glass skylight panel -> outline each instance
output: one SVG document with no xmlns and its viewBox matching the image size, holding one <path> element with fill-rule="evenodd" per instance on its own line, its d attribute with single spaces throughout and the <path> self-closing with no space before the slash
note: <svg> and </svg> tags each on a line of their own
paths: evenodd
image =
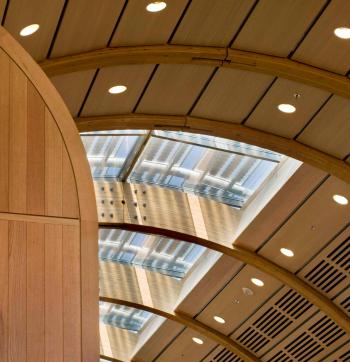
<svg viewBox="0 0 350 362">
<path fill-rule="evenodd" d="M 282 155 L 273 151 L 261 148 L 257 146 L 247 144 L 240 142 L 218 137 L 206 135 L 183 132 L 173 131 L 161 131 L 157 130 L 152 133 L 158 137 L 171 139 L 196 145 L 203 146 L 219 150 L 222 150 L 239 154 L 254 157 L 268 160 L 278 162 L 282 159 Z"/>
<path fill-rule="evenodd" d="M 99 302 L 100 316 L 100 321 L 106 325 L 119 328 L 125 329 L 135 333 L 141 332 L 140 331 L 151 318 L 153 314 L 146 311 L 133 308 L 121 305 L 104 302 Z"/>
<path fill-rule="evenodd" d="M 135 165 L 128 179 L 129 182 L 153 184 L 195 194 L 206 197 L 237 207 L 242 207 L 278 164 L 281 155 L 251 146 L 217 138 L 195 135 L 191 135 L 194 139 L 190 142 L 185 141 L 181 142 L 174 140 L 176 132 L 162 132 L 162 135 L 166 134 L 172 136 L 167 138 L 159 137 L 159 131 L 157 136 L 152 136 Z M 189 134 L 180 134 L 179 139 L 189 139 Z M 213 143 L 210 147 L 192 141 L 207 143 Z"/>
<path fill-rule="evenodd" d="M 122 177 L 124 172 L 128 167 L 133 157 L 137 151 L 145 136 L 139 134 L 126 136 L 105 134 L 106 135 L 95 135 L 87 134 L 81 136 L 85 148 L 87 153 L 88 160 L 90 165 L 93 178 L 111 178 L 118 179 Z"/>
<path fill-rule="evenodd" d="M 100 229 L 99 240 L 99 256 L 101 260 L 114 262 L 141 267 L 173 277 L 182 279 L 207 248 L 194 244 L 154 235 L 150 235 L 122 230 L 116 229 Z"/>
</svg>

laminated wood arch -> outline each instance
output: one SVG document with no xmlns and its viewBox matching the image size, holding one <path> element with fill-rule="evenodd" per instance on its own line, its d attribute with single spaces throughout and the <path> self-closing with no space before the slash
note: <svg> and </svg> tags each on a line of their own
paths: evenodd
<svg viewBox="0 0 350 362">
<path fill-rule="evenodd" d="M 222 47 L 214 47 L 179 45 L 154 45 L 152 46 L 142 46 L 107 48 L 46 60 L 41 63 L 43 70 L 50 76 L 85 70 L 125 64 L 183 64 L 210 65 L 220 67 L 225 67 L 262 73 L 284 78 L 318 88 L 350 99 L 350 82 L 347 77 L 325 70 L 289 59 L 246 51 Z"/>
<path fill-rule="evenodd" d="M 0 71 L 1 75 L 0 92 L 0 250 L 0 360 L 4 362 L 31 361 L 41 362 L 54 360 L 96 362 L 99 354 L 98 335 L 98 274 L 97 251 L 97 216 L 93 185 L 85 153 L 73 121 L 62 100 L 41 69 L 4 29 L 0 27 Z"/>
<path fill-rule="evenodd" d="M 139 303 L 105 297 L 100 297 L 100 300 L 105 302 L 122 305 L 138 309 L 144 310 L 167 319 L 174 321 L 194 330 L 195 331 L 212 340 L 226 348 L 234 353 L 245 361 L 250 362 L 258 362 L 260 359 L 233 340 L 222 333 L 206 325 L 199 321 L 179 312 L 166 311 Z"/>
<path fill-rule="evenodd" d="M 294 274 L 265 258 L 249 250 L 239 246 L 220 244 L 210 240 L 176 230 L 169 225 L 168 227 L 161 227 L 139 224 L 128 222 L 122 222 L 118 223 L 100 223 L 100 226 L 107 228 L 118 228 L 126 230 L 159 235 L 173 239 L 181 240 L 200 245 L 219 252 L 236 259 L 246 264 L 250 265 L 275 278 L 296 291 L 317 307 L 332 319 L 350 335 L 350 318 L 335 304 L 329 299 L 323 295 L 310 285 L 302 280 Z"/>
<path fill-rule="evenodd" d="M 326 172 L 333 175 L 346 182 L 350 183 L 350 165 L 344 161 L 333 156 L 315 149 L 307 145 L 297 141 L 255 129 L 242 125 L 214 120 L 195 117 L 151 114 L 117 114 L 119 115 L 98 116 L 84 117 L 76 118 L 77 128 L 82 132 L 88 132 L 104 130 L 132 129 L 163 130 L 179 130 L 185 132 L 200 133 L 234 140 L 254 145 L 284 154 L 288 156 L 309 164 Z"/>
</svg>

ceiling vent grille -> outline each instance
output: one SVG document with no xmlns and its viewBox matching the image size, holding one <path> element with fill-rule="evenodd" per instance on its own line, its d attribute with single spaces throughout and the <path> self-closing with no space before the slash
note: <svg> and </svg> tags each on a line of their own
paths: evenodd
<svg viewBox="0 0 350 362">
<path fill-rule="evenodd" d="M 343 309 L 347 312 L 350 313 L 350 296 L 349 296 L 345 298 L 340 304 Z"/>
<path fill-rule="evenodd" d="M 256 354 L 266 345 L 270 342 L 284 330 L 305 313 L 308 309 L 312 308 L 312 304 L 293 290 L 289 290 L 246 329 L 236 338 L 238 342 Z"/>
<path fill-rule="evenodd" d="M 345 332 L 326 316 L 324 316 L 308 327 L 307 330 L 299 335 L 292 341 L 288 344 L 272 357 L 267 361 L 269 362 L 292 361 L 305 362 L 309 361 L 324 350 L 325 350 L 345 335 Z"/>
<path fill-rule="evenodd" d="M 350 351 L 345 352 L 343 355 L 340 356 L 340 361 L 343 362 L 350 362 Z"/>
<path fill-rule="evenodd" d="M 339 244 L 322 260 L 304 276 L 307 281 L 315 286 L 325 293 L 328 293 L 338 286 L 341 282 L 345 280 L 348 276 L 350 265 L 350 254 L 348 251 L 350 247 L 350 239 L 348 236 L 343 242 Z"/>
<path fill-rule="evenodd" d="M 212 358 L 210 361 L 213 362 L 244 362 L 244 361 L 232 352 L 226 349 L 223 349 L 213 357 Z"/>
</svg>

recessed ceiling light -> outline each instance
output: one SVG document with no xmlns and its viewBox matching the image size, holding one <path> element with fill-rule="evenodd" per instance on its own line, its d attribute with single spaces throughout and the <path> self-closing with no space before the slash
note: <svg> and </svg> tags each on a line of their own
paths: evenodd
<svg viewBox="0 0 350 362">
<path fill-rule="evenodd" d="M 150 12 L 159 12 L 165 9 L 167 5 L 165 2 L 161 1 L 155 1 L 157 2 L 153 2 L 149 3 L 146 7 L 146 10 Z"/>
<path fill-rule="evenodd" d="M 333 196 L 333 200 L 337 203 L 341 205 L 347 205 L 349 201 L 348 200 L 347 198 L 341 195 L 336 194 L 334 195 Z"/>
<path fill-rule="evenodd" d="M 334 30 L 334 34 L 339 38 L 344 39 L 350 39 L 350 28 L 346 27 L 339 27 Z"/>
<path fill-rule="evenodd" d="M 264 286 L 264 282 L 259 279 L 255 278 L 251 278 L 251 282 L 257 286 L 261 287 Z"/>
<path fill-rule="evenodd" d="M 277 108 L 282 112 L 285 113 L 294 113 L 296 111 L 296 107 L 290 104 L 279 104 Z"/>
<path fill-rule="evenodd" d="M 294 252 L 292 250 L 285 248 L 281 248 L 280 251 L 282 254 L 288 257 L 292 257 L 294 256 Z"/>
<path fill-rule="evenodd" d="M 115 86 L 114 86 L 110 88 L 109 88 L 108 92 L 111 94 L 119 94 L 125 92 L 127 89 L 127 87 L 123 85 L 117 85 Z"/>
<path fill-rule="evenodd" d="M 20 31 L 20 35 L 24 37 L 27 36 L 31 35 L 36 32 L 39 28 L 40 27 L 39 24 L 30 24 L 32 25 L 27 26 Z"/>
<path fill-rule="evenodd" d="M 194 342 L 201 345 L 204 343 L 202 339 L 195 337 L 192 338 L 193 342 Z"/>
<path fill-rule="evenodd" d="M 215 321 L 221 324 L 224 324 L 225 322 L 225 321 L 222 317 L 216 316 L 213 317 Z"/>
</svg>

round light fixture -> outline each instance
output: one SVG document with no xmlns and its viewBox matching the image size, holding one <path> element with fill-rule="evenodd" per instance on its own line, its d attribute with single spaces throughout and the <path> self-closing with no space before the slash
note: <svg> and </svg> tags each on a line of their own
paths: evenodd
<svg viewBox="0 0 350 362">
<path fill-rule="evenodd" d="M 222 317 L 216 316 L 213 317 L 215 321 L 221 324 L 224 324 L 225 322 L 225 321 Z"/>
<path fill-rule="evenodd" d="M 161 1 L 155 1 L 157 2 L 153 2 L 149 3 L 146 7 L 146 10 L 150 12 L 159 12 L 165 9 L 167 5 L 165 2 Z"/>
<path fill-rule="evenodd" d="M 344 39 L 350 39 L 350 28 L 346 27 L 339 27 L 334 30 L 334 34 L 339 38 Z"/>
<path fill-rule="evenodd" d="M 296 111 L 296 107 L 290 104 L 279 104 L 277 108 L 281 111 L 281 112 L 290 114 L 295 112 Z"/>
<path fill-rule="evenodd" d="M 333 196 L 333 200 L 337 203 L 341 205 L 347 205 L 349 202 L 347 198 L 341 195 L 336 194 L 334 195 Z"/>
<path fill-rule="evenodd" d="M 125 92 L 127 89 L 127 87 L 123 85 L 117 85 L 115 86 L 114 86 L 110 88 L 109 88 L 108 92 L 111 94 L 119 94 Z"/>
<path fill-rule="evenodd" d="M 292 250 L 285 248 L 281 248 L 280 251 L 282 254 L 288 257 L 292 257 L 294 256 L 294 252 Z"/>
<path fill-rule="evenodd" d="M 264 282 L 262 280 L 255 278 L 251 278 L 251 282 L 255 285 L 259 287 L 260 287 L 264 286 Z"/>
<path fill-rule="evenodd" d="M 195 337 L 192 338 L 193 342 L 194 342 L 201 345 L 204 343 L 202 339 Z"/>
<path fill-rule="evenodd" d="M 30 25 L 25 27 L 20 31 L 20 35 L 23 37 L 31 35 L 36 32 L 39 28 L 40 27 L 39 24 L 32 24 Z"/>
</svg>

